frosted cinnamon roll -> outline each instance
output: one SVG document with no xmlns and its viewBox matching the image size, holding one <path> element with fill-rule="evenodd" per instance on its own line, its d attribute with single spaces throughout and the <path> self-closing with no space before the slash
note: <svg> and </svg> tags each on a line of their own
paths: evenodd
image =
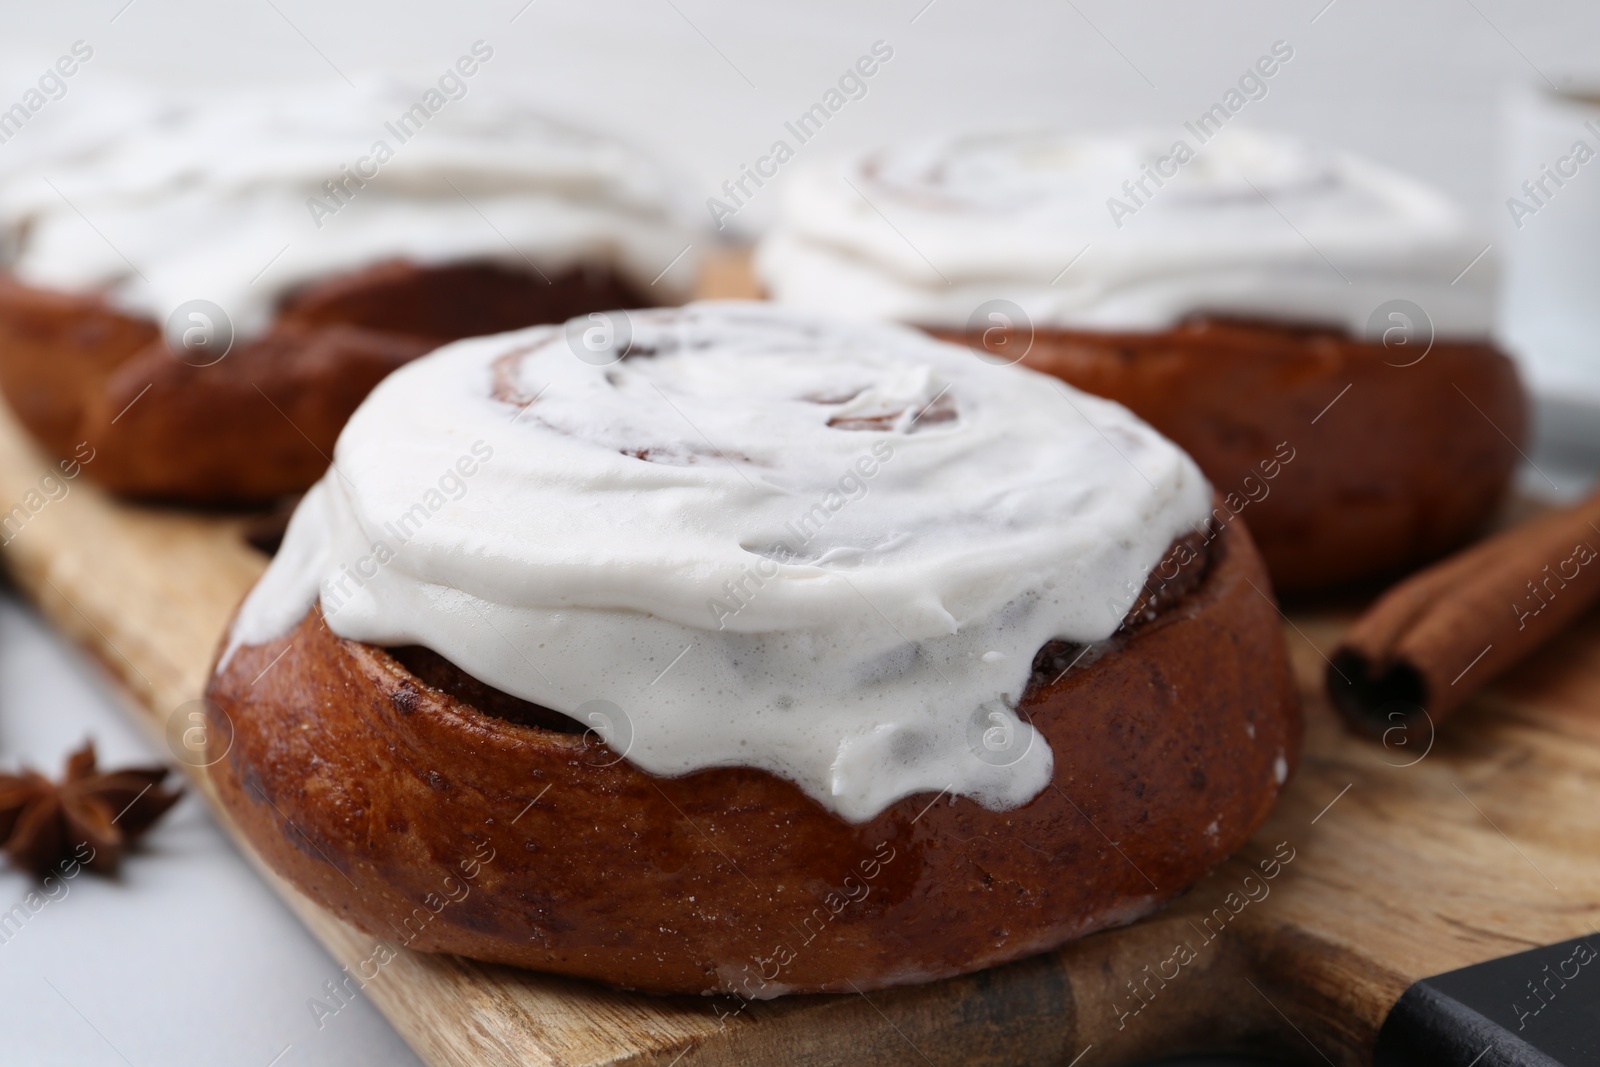
<svg viewBox="0 0 1600 1067">
<path fill-rule="evenodd" d="M 1415 564 L 1469 537 L 1503 496 L 1524 430 L 1524 400 L 1513 365 L 1490 342 L 1495 270 L 1489 242 L 1439 193 L 1366 161 L 1292 139 L 1229 127 L 1217 133 L 1207 128 L 1178 135 L 1073 136 L 1052 132 L 974 134 L 913 143 L 798 172 L 786 191 L 780 222 L 758 250 L 755 268 L 768 293 L 779 302 L 907 322 L 976 347 L 990 360 L 1021 361 L 1127 405 L 1193 454 L 1222 495 L 1227 511 L 1249 521 L 1280 589 L 1321 588 Z"/>
<path fill-rule="evenodd" d="M 349 420 L 329 471 L 300 504 L 275 561 L 237 613 L 207 695 L 231 742 L 213 772 L 228 809 L 273 867 L 351 922 L 383 935 L 478 845 L 498 856 L 471 908 L 441 912 L 411 944 L 664 992 L 713 992 L 752 997 L 921 981 L 998 963 L 1149 912 L 1238 847 L 1270 809 L 1297 756 L 1298 711 L 1273 606 L 1249 587 L 1265 578 L 1243 529 L 1211 525 L 1212 492 L 1189 457 L 1122 408 L 1021 368 L 987 366 L 962 349 L 897 326 L 848 323 L 751 302 L 632 312 L 456 343 L 391 375 Z M 868 905 L 824 911 L 829 936 L 796 948 L 793 927 L 845 879 Z M 795 958 L 753 985 L 779 940 Z M 1074 803 L 1132 859 L 1111 852 Z"/>
<path fill-rule="evenodd" d="M 431 85 L 372 80 L 337 92 L 283 89 L 180 102 L 128 94 L 114 114 L 72 113 L 45 127 L 0 188 L 0 389 L 44 445 L 65 455 L 85 444 L 95 455 L 85 474 L 127 494 L 197 501 L 253 501 L 304 489 L 321 473 L 344 418 L 385 373 L 445 342 L 621 306 L 678 302 L 688 293 L 696 265 L 695 237 L 669 183 L 653 163 L 624 145 L 544 118 L 483 81 L 494 50 L 479 41 Z"/>
</svg>

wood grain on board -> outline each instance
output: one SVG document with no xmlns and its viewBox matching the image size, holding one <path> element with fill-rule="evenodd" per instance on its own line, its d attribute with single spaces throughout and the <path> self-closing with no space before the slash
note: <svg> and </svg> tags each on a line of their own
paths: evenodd
<svg viewBox="0 0 1600 1067">
<path fill-rule="evenodd" d="M 1593 616 L 1459 713 L 1426 750 L 1369 744 L 1344 735 L 1318 689 L 1324 662 L 1346 619 L 1298 615 L 1284 626 L 1306 700 L 1309 729 L 1304 763 L 1266 827 L 1233 859 L 1157 917 L 1019 963 L 940 983 L 857 996 L 794 997 L 750 1006 L 725 1020 L 707 999 L 633 996 L 581 982 L 401 950 L 363 989 L 425 1061 L 438 1065 L 562 1064 L 747 1065 L 814 1063 L 1111 1065 L 1188 1050 L 1255 1048 L 1310 1062 L 1363 1063 L 1392 1002 L 1417 978 L 1600 929 L 1600 855 L 1594 823 L 1600 787 L 1600 618 Z M 142 722 L 159 736 L 199 698 L 225 620 L 267 561 L 241 539 L 244 520 L 119 503 L 77 478 L 63 498 L 29 494 L 53 468 L 0 412 L 0 509 L 46 500 L 5 531 L 4 559 L 48 619 L 100 659 Z M 354 970 L 379 946 L 263 869 L 263 873 L 340 963 Z M 210 799 L 203 771 L 190 769 L 195 786 Z"/>
</svg>

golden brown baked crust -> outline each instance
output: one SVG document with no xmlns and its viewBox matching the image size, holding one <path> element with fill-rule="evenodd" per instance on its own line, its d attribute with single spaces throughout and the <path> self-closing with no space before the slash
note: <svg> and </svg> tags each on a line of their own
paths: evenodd
<svg viewBox="0 0 1600 1067">
<path fill-rule="evenodd" d="M 97 295 L 47 292 L 0 275 L 0 390 L 23 423 L 52 452 L 68 456 L 85 440 L 93 446 L 96 459 L 83 470 L 93 480 L 124 495 L 198 503 L 254 503 L 306 489 L 326 468 L 338 433 L 363 398 L 387 373 L 450 340 L 567 319 L 594 310 L 645 305 L 642 295 L 609 270 L 582 268 L 544 280 L 533 274 L 481 262 L 427 267 L 395 260 L 319 281 L 289 296 L 266 335 L 236 344 L 219 363 L 194 367 L 170 353 L 157 323 L 116 310 Z"/>
<path fill-rule="evenodd" d="M 238 650 L 207 688 L 213 739 L 231 735 L 231 748 L 211 770 L 220 800 L 269 865 L 347 922 L 399 943 L 665 993 L 720 992 L 747 999 L 800 991 L 845 991 L 930 980 L 1004 962 L 1140 916 L 1185 889 L 1246 840 L 1266 815 L 1297 755 L 1302 727 L 1283 642 L 1260 560 L 1242 526 L 1232 523 L 1212 543 L 1203 578 L 1175 602 L 1065 673 L 1055 668 L 1065 649 L 1045 647 L 1021 707 L 1055 752 L 1053 784 L 1023 808 L 999 813 L 947 796 L 909 796 L 860 826 L 842 821 L 778 776 L 730 767 L 668 779 L 647 775 L 588 736 L 493 717 L 422 681 L 385 650 L 335 637 L 314 610 L 282 639 Z"/>
<path fill-rule="evenodd" d="M 1280 593 L 1314 591 L 1402 571 L 1451 550 L 1478 531 L 1504 497 L 1526 433 L 1526 400 L 1513 363 L 1489 343 L 1437 341 L 1424 358 L 1405 366 L 1415 357 L 1333 331 L 1219 320 L 1197 320 L 1160 333 L 1105 333 L 1037 330 L 1023 364 L 1124 404 L 1191 454 L 1226 502 L 1248 523 Z M 932 331 L 947 339 L 979 346 L 982 338 L 957 331 Z"/>
</svg>

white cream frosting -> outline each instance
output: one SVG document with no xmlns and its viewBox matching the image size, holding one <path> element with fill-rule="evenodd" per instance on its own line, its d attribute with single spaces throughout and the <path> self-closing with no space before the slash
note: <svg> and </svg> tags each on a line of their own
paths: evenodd
<svg viewBox="0 0 1600 1067">
<path fill-rule="evenodd" d="M 1393 299 L 1411 300 L 1424 309 L 1439 335 L 1480 336 L 1490 329 L 1495 275 L 1491 252 L 1462 275 L 1489 243 L 1443 195 L 1382 167 L 1290 138 L 1230 127 L 1203 143 L 1188 129 L 1181 134 L 1193 157 L 1180 164 L 1173 135 L 1072 136 L 1053 132 L 1004 132 L 929 139 L 799 171 L 784 191 L 779 222 L 757 251 L 757 273 L 773 298 L 784 303 L 931 326 L 964 327 L 978 305 L 995 298 L 1015 302 L 1037 326 L 1131 331 L 1162 330 L 1197 312 L 1339 326 L 1369 337 L 1391 325 L 1368 326 L 1374 309 Z"/>
<path fill-rule="evenodd" d="M 1211 491 L 1189 457 L 1121 407 L 1020 367 L 997 367 L 905 327 L 834 320 L 761 303 L 726 302 L 630 313 L 634 356 L 606 365 L 576 357 L 569 336 L 592 323 L 534 329 L 455 343 L 390 375 L 354 414 L 338 442 L 334 466 L 297 510 L 279 555 L 240 609 L 228 651 L 285 634 L 318 598 L 336 634 L 381 645 L 424 644 L 492 686 L 585 720 L 592 700 L 613 703 L 598 732 L 643 769 L 667 777 L 716 766 L 758 767 L 787 778 L 841 817 L 862 821 L 910 793 L 949 791 L 998 810 L 1023 804 L 1047 785 L 1052 751 L 1016 713 L 1037 650 L 1051 637 L 1092 643 L 1110 636 L 1173 539 L 1206 521 Z"/>
<path fill-rule="evenodd" d="M 691 248 L 654 287 L 648 286 L 697 238 L 676 191 L 653 163 L 625 145 L 553 122 L 491 87 L 491 70 L 483 67 L 474 78 L 455 78 L 465 94 L 453 100 L 429 85 L 363 79 L 357 88 L 278 89 L 173 101 L 126 91 L 107 108 L 53 116 L 6 146 L 12 164 L 0 177 L 0 208 L 10 269 L 26 282 L 56 289 L 103 291 L 114 304 L 161 321 L 188 300 L 208 299 L 225 310 L 238 334 L 264 330 L 281 296 L 300 284 L 395 257 L 430 264 L 482 259 L 549 275 L 580 265 L 610 266 L 669 303 L 687 296 L 699 250 Z M 432 88 L 437 111 L 398 123 Z M 324 184 L 333 181 L 343 190 L 335 197 Z"/>
</svg>

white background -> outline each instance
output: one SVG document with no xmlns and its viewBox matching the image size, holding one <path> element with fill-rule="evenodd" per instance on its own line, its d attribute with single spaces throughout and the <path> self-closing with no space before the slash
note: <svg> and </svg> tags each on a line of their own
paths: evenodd
<svg viewBox="0 0 1600 1067">
<path fill-rule="evenodd" d="M 150 0 L 42 4 L 7 0 L 0 8 L 0 108 L 15 101 L 49 61 L 83 39 L 96 51 L 58 107 L 92 107 L 125 76 L 152 78 L 188 91 L 240 80 L 323 84 L 330 95 L 348 90 L 341 76 L 380 67 L 429 81 L 480 37 L 496 50 L 484 73 L 557 113 L 629 136 L 677 167 L 697 204 L 782 135 L 782 123 L 808 108 L 874 40 L 888 41 L 896 55 L 803 152 L 832 152 L 935 129 L 1046 121 L 1095 130 L 1134 124 L 1174 129 L 1210 105 L 1276 40 L 1289 41 L 1296 53 L 1245 119 L 1362 152 L 1443 186 L 1510 243 L 1504 203 L 1521 177 L 1502 164 L 1501 102 L 1508 86 L 1600 74 L 1600 4 L 1517 0 L 1319 0 L 1300 2 L 913 0 L 766 5 L 728 0 L 499 0 L 420 5 L 324 0 Z M 237 858 L 191 797 L 174 812 L 116 882 L 85 875 L 0 947 L 0 1064 L 381 1064 L 415 1062 L 373 1009 L 359 1002 L 318 1030 L 306 1003 L 338 969 Z M 55 767 L 66 750 L 91 731 L 113 761 L 150 757 L 83 662 L 9 600 L 0 600 L 0 763 Z M 28 891 L 27 878 L 0 872 L 0 910 Z M 767 189 L 738 220 L 758 227 L 772 207 Z"/>
<path fill-rule="evenodd" d="M 1514 186 L 1497 168 L 1500 93 L 1507 84 L 1600 74 L 1600 5 L 1542 0 L 1261 0 L 1206 3 L 1193 0 L 932 0 L 758 4 L 718 0 L 469 0 L 424 4 L 307 0 L 113 0 L 41 4 L 7 0 L 0 21 L 0 55 L 17 56 L 0 73 L 0 101 L 14 102 L 48 60 L 82 38 L 97 50 L 68 95 L 91 96 L 114 73 L 131 72 L 202 92 L 204 85 L 242 80 L 317 83 L 339 93 L 341 75 L 377 68 L 433 77 L 478 38 L 497 50 L 482 75 L 526 91 L 554 111 L 627 135 L 683 169 L 701 201 L 781 135 L 781 124 L 814 103 L 845 68 L 880 38 L 896 50 L 864 98 L 848 105 L 805 150 L 833 152 L 923 131 L 1035 120 L 1099 129 L 1134 124 L 1173 128 L 1212 104 L 1275 39 L 1289 41 L 1296 54 L 1246 119 L 1360 151 L 1437 183 L 1485 216 L 1498 219 Z"/>
</svg>

